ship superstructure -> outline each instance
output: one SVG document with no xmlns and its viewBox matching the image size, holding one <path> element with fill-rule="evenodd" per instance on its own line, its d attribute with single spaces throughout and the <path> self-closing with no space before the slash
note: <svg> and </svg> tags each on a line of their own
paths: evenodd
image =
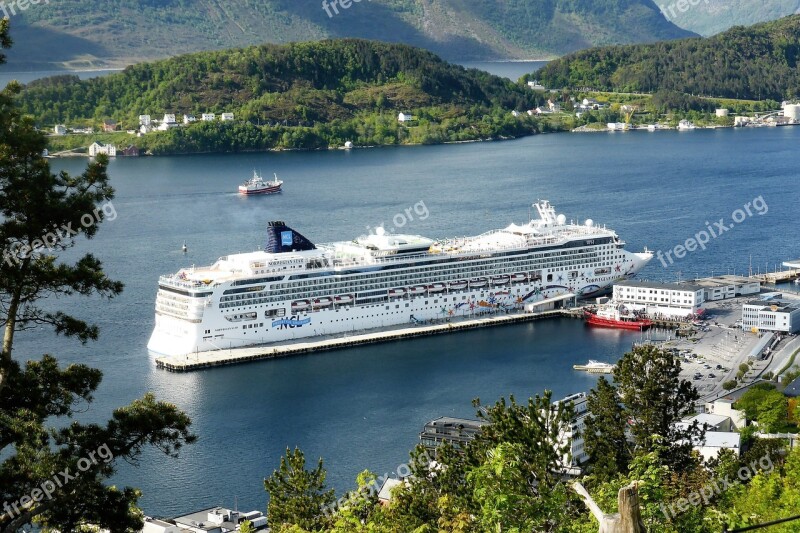
<svg viewBox="0 0 800 533">
<path fill-rule="evenodd" d="M 269 222 L 265 250 L 225 256 L 209 267 L 183 269 L 173 275 L 161 276 L 156 301 L 156 324 L 147 348 L 159 354 L 172 355 L 286 341 L 300 338 L 339 334 L 506 309 L 520 308 L 523 304 L 571 292 L 582 298 L 603 292 L 616 280 L 632 278 L 652 259 L 652 252 L 631 253 L 625 250 L 625 243 L 611 230 L 587 220 L 584 224 L 569 222 L 546 201 L 534 203 L 540 217 L 522 225 L 513 225 L 472 237 L 435 240 L 417 235 L 388 234 L 378 227 L 377 233 L 348 241 L 316 245 L 281 221 Z"/>
</svg>

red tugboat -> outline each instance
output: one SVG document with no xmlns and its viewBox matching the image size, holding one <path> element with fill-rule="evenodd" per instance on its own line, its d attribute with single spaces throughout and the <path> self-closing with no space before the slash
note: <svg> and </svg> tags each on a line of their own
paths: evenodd
<svg viewBox="0 0 800 533">
<path fill-rule="evenodd" d="M 622 304 L 618 307 L 608 304 L 600 306 L 595 310 L 584 309 L 584 318 L 588 324 L 597 326 L 636 330 L 645 330 L 652 326 L 653 322 L 645 317 L 629 312 Z"/>
</svg>

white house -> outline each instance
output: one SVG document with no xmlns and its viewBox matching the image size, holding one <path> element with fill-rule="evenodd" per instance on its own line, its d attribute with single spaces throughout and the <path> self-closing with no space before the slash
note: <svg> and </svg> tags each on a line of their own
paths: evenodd
<svg viewBox="0 0 800 533">
<path fill-rule="evenodd" d="M 216 117 L 214 113 L 203 113 L 201 116 L 201 120 L 206 122 L 211 121 L 215 121 Z"/>
<path fill-rule="evenodd" d="M 704 301 L 704 288 L 688 284 L 663 283 L 643 281 L 625 280 L 613 285 L 613 300 L 618 304 L 622 304 L 631 310 L 644 312 L 652 317 L 658 315 L 668 318 L 685 318 L 698 314 Z"/>
<path fill-rule="evenodd" d="M 149 115 L 139 115 L 139 124 L 143 126 L 149 126 L 151 123 L 151 116 Z"/>
<path fill-rule="evenodd" d="M 705 405 L 705 409 L 706 413 L 725 416 L 730 419 L 731 430 L 739 430 L 746 426 L 746 418 L 744 412 L 740 410 L 733 409 L 734 400 L 726 398 L 720 398 Z"/>
<path fill-rule="evenodd" d="M 512 113 L 512 116 L 517 117 L 521 116 L 520 115 L 520 113 L 518 111 L 514 110 L 510 113 Z"/>
<path fill-rule="evenodd" d="M 111 157 L 116 157 L 116 147 L 110 144 L 106 145 L 98 142 L 94 142 L 89 148 L 89 157 L 95 157 L 100 154 L 105 154 Z"/>
<path fill-rule="evenodd" d="M 714 277 L 704 278 L 692 281 L 692 284 L 704 288 L 704 301 L 714 301 L 732 298 L 739 296 L 755 294 L 760 293 L 761 286 L 761 282 L 756 279 L 730 275 L 723 275 Z"/>
<path fill-rule="evenodd" d="M 409 122 L 415 120 L 415 118 L 413 115 L 401 112 L 398 116 L 398 121 L 402 123 Z"/>
<path fill-rule="evenodd" d="M 196 121 L 196 117 L 194 115 L 190 115 L 184 114 L 183 117 L 183 124 L 187 125 Z"/>
<path fill-rule="evenodd" d="M 57 135 L 64 135 L 67 133 L 67 129 L 65 125 L 55 125 L 54 129 L 54 133 Z"/>
<path fill-rule="evenodd" d="M 532 80 L 527 82 L 528 87 L 533 90 L 546 90 L 544 86 L 536 80 Z"/>
<path fill-rule="evenodd" d="M 174 524 L 169 523 L 164 521 L 148 517 L 145 517 L 142 533 L 180 533 L 180 528 Z"/>
<path fill-rule="evenodd" d="M 717 413 L 703 413 L 677 423 L 676 426 L 683 427 L 688 427 L 696 421 L 700 427 L 705 427 L 705 434 L 703 439 L 699 439 L 693 442 L 693 449 L 699 453 L 704 462 L 717 457 L 720 451 L 724 449 L 730 450 L 738 457 L 741 452 L 741 436 L 735 429 L 737 428 L 731 417 Z M 724 411 L 724 405 L 720 404 L 720 409 Z"/>
<path fill-rule="evenodd" d="M 234 114 L 232 113 L 222 113 L 221 116 L 221 120 L 224 121 L 233 121 L 234 119 Z"/>
<path fill-rule="evenodd" d="M 165 114 L 163 118 L 162 123 L 171 124 L 176 124 L 176 115 L 174 114 Z"/>
<path fill-rule="evenodd" d="M 764 301 L 766 300 L 751 301 L 744 304 L 742 310 L 742 329 L 746 331 L 754 329 L 761 331 L 777 331 L 789 333 L 795 333 L 800 331 L 800 302 L 775 299 Z"/>
</svg>

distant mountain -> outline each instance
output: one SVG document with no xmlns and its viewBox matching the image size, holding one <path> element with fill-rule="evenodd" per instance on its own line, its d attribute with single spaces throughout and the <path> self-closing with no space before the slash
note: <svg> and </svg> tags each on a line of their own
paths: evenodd
<svg viewBox="0 0 800 533">
<path fill-rule="evenodd" d="M 756 23 L 774 20 L 793 14 L 800 13 L 800 0 L 655 0 L 667 18 L 679 26 L 704 36 L 710 36 L 738 25 L 751 25 Z"/>
<path fill-rule="evenodd" d="M 246 46 L 254 44 L 352 37 L 398 42 L 426 48 L 451 59 L 549 58 L 590 46 L 617 43 L 647 42 L 693 35 L 666 20 L 652 0 L 349 0 L 202 0 L 119 0 L 110 3 L 97 0 L 54 0 L 48 3 L 31 4 L 12 18 L 12 32 L 17 44 L 9 55 L 10 62 L 32 64 L 63 63 L 75 67 L 129 64 L 143 60 L 168 57 L 188 52 Z"/>
<path fill-rule="evenodd" d="M 532 75 L 551 88 L 588 87 L 601 91 L 642 92 L 673 91 L 701 96 L 762 100 L 767 99 L 797 98 L 800 93 L 800 15 L 793 15 L 779 20 L 746 27 L 735 27 L 713 37 L 688 39 L 650 44 L 595 48 L 574 53 L 553 61 Z"/>
</svg>

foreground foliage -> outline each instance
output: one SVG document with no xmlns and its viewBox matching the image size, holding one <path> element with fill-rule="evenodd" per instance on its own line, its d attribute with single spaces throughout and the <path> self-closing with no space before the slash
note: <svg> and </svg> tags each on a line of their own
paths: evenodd
<svg viewBox="0 0 800 533">
<path fill-rule="evenodd" d="M 0 353 L 0 503 L 0 532 L 15 532 L 34 522 L 48 530 L 75 531 L 88 523 L 118 532 L 141 530 L 142 517 L 135 505 L 140 494 L 136 489 L 108 486 L 104 483 L 115 473 L 118 462 L 136 463 L 148 447 L 172 456 L 196 438 L 190 431 L 190 419 L 173 405 L 157 401 L 150 393 L 115 412 L 105 424 L 77 422 L 72 416 L 91 402 L 103 376 L 100 371 L 81 364 L 62 366 L 54 355 L 43 355 L 40 359 L 26 361 L 14 355 L 14 339 L 18 331 L 46 326 L 59 334 L 86 342 L 97 337 L 98 328 L 78 318 L 39 304 L 43 299 L 67 295 L 114 297 L 122 291 L 122 284 L 107 277 L 98 258 L 88 254 L 71 263 L 59 261 L 59 253 L 75 246 L 77 237 L 93 238 L 101 224 L 113 195 L 106 171 L 107 159 L 99 158 L 81 175 L 51 174 L 48 162 L 41 156 L 46 142 L 29 118 L 23 117 L 13 103 L 20 86 L 11 84 L 0 93 L 0 246 L 4 252 L 0 264 L 0 322 L 3 328 L 3 341 Z M 0 46 L 8 48 L 7 19 L 0 21 Z"/>
<path fill-rule="evenodd" d="M 595 458 L 581 481 L 606 513 L 616 512 L 618 489 L 637 481 L 643 519 L 648 531 L 655 533 L 718 532 L 726 525 L 747 526 L 795 514 L 800 505 L 800 448 L 789 452 L 784 442 L 755 440 L 740 458 L 726 450 L 705 466 L 679 440 L 699 437 L 703 428 L 673 429 L 671 422 L 687 414 L 686 401 L 691 406 L 697 394 L 690 382 L 679 380 L 679 362 L 670 353 L 649 346 L 636 348 L 619 361 L 613 384 L 602 378 L 588 399 L 595 415 L 586 425 L 584 434 Z M 450 531 L 464 533 L 507 532 L 595 533 L 599 526 L 559 472 L 570 463 L 569 450 L 561 436 L 572 417 L 573 405 L 554 402 L 548 392 L 523 404 L 502 400 L 488 407 L 475 400 L 478 417 L 489 423 L 462 451 L 445 444 L 438 448 L 433 462 L 421 446 L 411 452 L 411 479 L 393 489 L 391 503 L 382 506 L 376 499 L 375 475 L 367 471 L 358 476 L 358 489 L 333 504 L 317 508 L 314 527 L 309 528 L 308 505 L 294 512 L 278 491 L 270 496 L 270 510 L 280 505 L 283 526 L 272 525 L 274 531 L 297 533 L 307 531 L 374 533 Z M 325 478 L 320 465 L 304 475 L 320 481 Z M 305 498 L 325 493 L 324 487 L 316 484 Z M 303 464 L 301 451 L 290 454 L 298 467 Z M 795 531 L 797 526 L 789 524 L 775 531 Z"/>
</svg>

